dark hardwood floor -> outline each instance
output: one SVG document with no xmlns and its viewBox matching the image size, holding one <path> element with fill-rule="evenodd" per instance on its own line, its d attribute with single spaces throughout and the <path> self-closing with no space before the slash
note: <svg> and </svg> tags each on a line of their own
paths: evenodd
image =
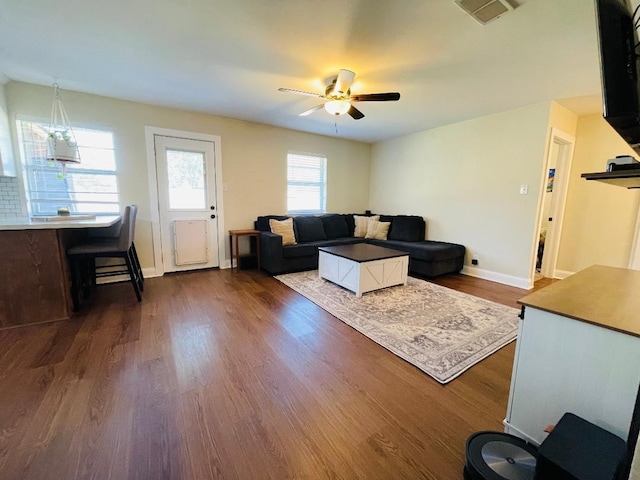
<svg viewBox="0 0 640 480">
<path fill-rule="evenodd" d="M 465 440 L 474 430 L 503 430 L 514 350 L 513 342 L 445 386 L 440 384 L 267 275 L 253 271 L 232 272 L 211 270 L 147 279 L 141 305 L 136 300 L 128 283 L 101 286 L 80 314 L 67 321 L 0 331 L 0 476 L 3 480 L 138 479 L 462 479 Z M 526 291 L 459 275 L 438 278 L 437 283 L 512 306 Z"/>
</svg>

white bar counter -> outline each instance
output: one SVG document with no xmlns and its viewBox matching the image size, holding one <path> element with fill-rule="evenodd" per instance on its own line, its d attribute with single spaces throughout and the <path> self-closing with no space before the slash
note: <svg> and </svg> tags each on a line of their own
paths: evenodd
<svg viewBox="0 0 640 480">
<path fill-rule="evenodd" d="M 112 215 L 81 219 L 68 216 L 59 218 L 53 217 L 48 221 L 40 219 L 20 218 L 0 219 L 0 329 L 66 319 L 72 315 L 72 305 L 70 291 L 70 280 L 66 254 L 67 249 L 85 238 L 89 229 L 108 227 L 114 224 L 120 219 L 120 215 Z"/>
<path fill-rule="evenodd" d="M 93 216 L 93 218 L 85 218 L 88 216 L 78 215 L 70 215 L 68 216 L 27 217 L 9 218 L 0 218 L 0 231 L 7 230 L 22 230 L 45 229 L 93 228 L 108 227 L 114 224 L 120 219 L 120 215 L 98 216 Z"/>
<path fill-rule="evenodd" d="M 519 303 L 525 306 L 524 318 L 521 322 L 516 348 L 508 409 L 505 424 L 506 430 L 538 445 L 546 438 L 545 427 L 558 421 L 565 412 L 571 412 L 597 425 L 626 440 L 630 427 L 640 380 L 640 271 L 595 265 L 520 299 Z"/>
</svg>

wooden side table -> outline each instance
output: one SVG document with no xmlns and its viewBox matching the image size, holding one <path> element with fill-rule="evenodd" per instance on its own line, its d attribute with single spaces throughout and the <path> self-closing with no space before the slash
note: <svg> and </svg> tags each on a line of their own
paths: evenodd
<svg viewBox="0 0 640 480">
<path fill-rule="evenodd" d="M 236 271 L 239 272 L 240 266 L 239 262 L 241 257 L 250 257 L 255 256 L 257 260 L 257 265 L 259 272 L 261 269 L 260 260 L 261 256 L 260 251 L 260 231 L 252 229 L 245 229 L 243 230 L 229 230 L 230 246 L 231 268 L 233 272 L 233 268 L 234 258 L 236 263 Z M 243 255 L 240 255 L 238 245 L 238 241 L 239 237 L 255 238 L 256 244 L 256 252 Z"/>
</svg>

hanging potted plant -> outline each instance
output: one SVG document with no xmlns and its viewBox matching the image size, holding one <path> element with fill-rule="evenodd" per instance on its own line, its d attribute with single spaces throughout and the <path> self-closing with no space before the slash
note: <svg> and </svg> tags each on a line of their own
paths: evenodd
<svg viewBox="0 0 640 480">
<path fill-rule="evenodd" d="M 62 164 L 64 175 L 66 163 L 80 163 L 80 158 L 78 146 L 70 123 L 63 105 L 59 97 L 58 84 L 54 82 L 54 96 L 49 127 L 49 133 L 47 139 L 47 160 L 58 162 Z"/>
<path fill-rule="evenodd" d="M 79 163 L 80 159 L 77 145 L 75 141 L 68 131 L 56 131 L 49 133 L 47 140 L 48 145 L 47 152 L 47 160 L 68 163 Z"/>
</svg>

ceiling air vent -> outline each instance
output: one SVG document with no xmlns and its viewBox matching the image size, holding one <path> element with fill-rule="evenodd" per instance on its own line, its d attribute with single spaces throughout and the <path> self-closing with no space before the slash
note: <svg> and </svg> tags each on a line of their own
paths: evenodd
<svg viewBox="0 0 640 480">
<path fill-rule="evenodd" d="M 475 19 L 482 24 L 485 24 L 514 9 L 507 0 L 454 0 L 455 3 L 468 13 Z"/>
</svg>

